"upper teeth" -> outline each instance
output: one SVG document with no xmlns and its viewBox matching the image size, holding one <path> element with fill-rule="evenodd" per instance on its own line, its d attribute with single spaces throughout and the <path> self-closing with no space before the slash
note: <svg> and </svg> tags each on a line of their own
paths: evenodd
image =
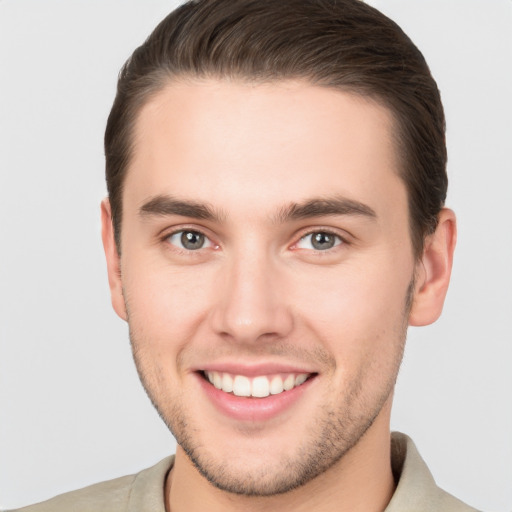
<svg viewBox="0 0 512 512">
<path fill-rule="evenodd" d="M 304 383 L 310 375 L 306 373 L 266 376 L 259 376 L 252 378 L 242 375 L 236 375 L 208 370 L 205 374 L 209 380 L 216 388 L 228 393 L 232 393 L 237 396 L 246 397 L 266 397 L 272 394 L 278 394 L 292 389 Z"/>
</svg>

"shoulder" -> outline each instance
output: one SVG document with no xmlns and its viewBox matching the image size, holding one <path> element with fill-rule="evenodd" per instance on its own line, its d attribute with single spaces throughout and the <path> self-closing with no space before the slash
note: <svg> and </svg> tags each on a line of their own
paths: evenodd
<svg viewBox="0 0 512 512">
<path fill-rule="evenodd" d="M 398 433 L 393 433 L 391 442 L 392 460 L 393 471 L 397 485 L 395 493 L 385 512 L 407 512 L 412 510 L 420 512 L 478 512 L 478 511 L 449 494 L 437 486 L 433 477 L 413 442 L 408 436 Z"/>
<path fill-rule="evenodd" d="M 60 495 L 44 502 L 19 509 L 20 512 L 43 512 L 50 511 L 57 512 L 63 510 L 75 512 L 90 510 L 101 511 L 111 510 L 112 512 L 126 509 L 131 487 L 137 475 L 131 475 L 99 483 L 77 490 Z"/>
<path fill-rule="evenodd" d="M 138 473 L 102 482 L 77 490 L 63 494 L 43 502 L 18 509 L 10 512 L 85 512 L 114 512 L 129 511 L 134 509 L 133 504 L 139 506 L 144 501 L 156 506 L 151 510 L 158 510 L 158 505 L 163 503 L 163 492 L 166 476 L 173 464 L 175 457 L 167 457 L 154 466 Z"/>
</svg>

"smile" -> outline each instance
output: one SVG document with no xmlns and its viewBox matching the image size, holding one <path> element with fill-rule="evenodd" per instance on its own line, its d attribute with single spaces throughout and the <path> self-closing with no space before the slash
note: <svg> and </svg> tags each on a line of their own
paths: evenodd
<svg viewBox="0 0 512 512">
<path fill-rule="evenodd" d="M 205 371 L 204 374 L 207 379 L 215 388 L 224 392 L 232 394 L 239 397 L 247 397 L 264 398 L 270 395 L 277 395 L 293 389 L 303 384 L 312 375 L 307 373 L 295 373 L 256 376 L 251 378 L 244 375 L 234 375 L 229 373 L 213 371 Z"/>
</svg>

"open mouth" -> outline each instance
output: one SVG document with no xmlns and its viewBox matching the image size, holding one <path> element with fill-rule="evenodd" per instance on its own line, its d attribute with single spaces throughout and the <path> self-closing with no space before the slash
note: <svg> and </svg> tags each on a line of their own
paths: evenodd
<svg viewBox="0 0 512 512">
<path fill-rule="evenodd" d="M 264 398 L 270 395 L 277 395 L 291 390 L 302 385 L 316 374 L 306 373 L 293 373 L 266 375 L 252 377 L 248 377 L 244 375 L 236 375 L 224 372 L 210 371 L 203 371 L 202 375 L 207 380 L 217 389 L 234 395 L 240 397 L 245 397 Z"/>
</svg>

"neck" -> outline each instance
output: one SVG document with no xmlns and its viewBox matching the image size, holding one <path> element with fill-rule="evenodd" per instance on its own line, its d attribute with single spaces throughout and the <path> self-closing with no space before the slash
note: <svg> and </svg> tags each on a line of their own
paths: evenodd
<svg viewBox="0 0 512 512">
<path fill-rule="evenodd" d="M 391 465 L 389 419 L 390 405 L 385 406 L 373 424 L 355 446 L 344 455 L 341 460 L 325 472 L 299 488 L 283 494 L 266 497 L 240 496 L 217 489 L 202 476 L 179 446 L 177 450 L 175 464 L 166 482 L 166 512 L 202 512 L 206 508 L 211 512 L 226 512 L 242 510 L 249 512 L 256 512 L 270 510 L 279 510 L 283 512 L 301 512 L 314 510 L 320 512 L 383 512 L 390 500 L 395 488 Z"/>
</svg>

